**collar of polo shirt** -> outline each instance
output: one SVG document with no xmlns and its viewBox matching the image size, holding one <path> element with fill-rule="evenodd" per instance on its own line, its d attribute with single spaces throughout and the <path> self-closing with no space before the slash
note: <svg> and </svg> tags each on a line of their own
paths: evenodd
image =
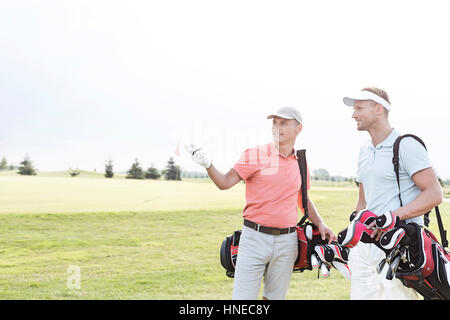
<svg viewBox="0 0 450 320">
<path fill-rule="evenodd" d="M 393 127 L 393 129 L 389 135 L 387 136 L 385 140 L 379 143 L 375 148 L 375 145 L 374 147 L 372 142 L 370 139 L 369 147 L 373 149 L 379 149 L 383 147 L 391 148 L 394 144 L 397 137 L 400 136 L 399 132 L 397 132 Z"/>
<path fill-rule="evenodd" d="M 272 143 L 269 143 L 269 146 L 267 150 L 267 155 L 270 156 L 272 155 L 272 150 L 274 151 L 274 155 L 280 155 L 285 158 L 293 157 L 296 159 L 298 159 L 296 150 L 293 147 L 293 154 L 287 157 L 280 153 L 274 142 L 270 142 Z"/>
</svg>

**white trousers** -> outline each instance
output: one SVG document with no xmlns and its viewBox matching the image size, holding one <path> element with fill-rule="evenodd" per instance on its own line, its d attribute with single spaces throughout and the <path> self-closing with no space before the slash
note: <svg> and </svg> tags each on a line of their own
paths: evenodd
<svg viewBox="0 0 450 320">
<path fill-rule="evenodd" d="M 264 277 L 264 287 L 263 296 L 271 300 L 278 300 L 285 299 L 293 271 L 293 266 L 297 257 L 298 247 L 297 233 L 293 232 L 288 234 L 278 235 L 271 235 L 256 231 L 243 225 L 242 233 L 240 238 L 239 249 L 235 272 L 233 291 L 233 300 L 254 300 L 258 298 L 262 280 Z"/>
<path fill-rule="evenodd" d="M 357 246 L 351 249 L 348 263 L 352 274 L 351 279 L 351 285 L 350 300 L 418 300 L 420 297 L 416 291 L 403 285 L 400 280 L 395 277 L 391 280 L 386 279 L 386 274 L 388 267 L 386 263 L 380 275 L 375 271 L 378 264 L 385 256 L 384 252 L 373 244 L 368 244 L 360 242 Z"/>
</svg>

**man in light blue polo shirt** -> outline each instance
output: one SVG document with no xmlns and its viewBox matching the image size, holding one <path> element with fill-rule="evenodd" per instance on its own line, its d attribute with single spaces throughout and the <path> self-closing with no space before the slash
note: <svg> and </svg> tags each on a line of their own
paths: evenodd
<svg viewBox="0 0 450 320">
<path fill-rule="evenodd" d="M 343 98 L 344 104 L 354 107 L 352 117 L 356 122 L 358 131 L 367 131 L 371 138 L 360 150 L 358 164 L 357 179 L 359 183 L 359 194 L 355 210 L 367 209 L 379 215 L 389 211 L 394 215 L 407 222 L 415 222 L 423 226 L 423 215 L 442 201 L 442 191 L 436 175 L 433 170 L 426 150 L 419 142 L 411 138 L 402 139 L 399 150 L 399 167 L 401 198 L 404 206 L 400 205 L 398 185 L 392 161 L 393 155 L 393 146 L 396 139 L 400 134 L 390 126 L 388 118 L 391 107 L 387 93 L 379 88 L 370 87 L 363 89 L 357 96 Z M 351 293 L 351 299 L 419 299 L 418 294 L 412 289 L 405 287 L 398 279 L 386 280 L 386 267 L 381 274 L 377 274 L 376 269 L 378 264 L 386 255 L 373 244 L 360 243 L 350 251 L 349 266 L 352 272 Z M 381 236 L 381 232 L 378 228 L 371 235 L 378 240 Z"/>
</svg>

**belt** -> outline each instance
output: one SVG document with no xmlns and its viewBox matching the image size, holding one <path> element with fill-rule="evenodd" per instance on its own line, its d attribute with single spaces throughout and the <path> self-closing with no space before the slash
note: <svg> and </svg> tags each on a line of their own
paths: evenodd
<svg viewBox="0 0 450 320">
<path fill-rule="evenodd" d="M 267 227 L 253 222 L 248 220 L 244 219 L 244 225 L 257 231 L 273 235 L 278 235 L 290 233 L 296 231 L 296 227 L 282 228 L 277 228 Z"/>
</svg>

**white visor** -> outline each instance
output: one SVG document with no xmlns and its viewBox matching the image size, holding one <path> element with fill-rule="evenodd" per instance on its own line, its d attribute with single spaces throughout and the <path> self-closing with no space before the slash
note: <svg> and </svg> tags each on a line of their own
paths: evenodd
<svg viewBox="0 0 450 320">
<path fill-rule="evenodd" d="M 344 97 L 343 100 L 344 104 L 348 105 L 349 106 L 353 106 L 356 101 L 371 100 L 382 105 L 385 109 L 389 111 L 391 110 L 391 106 L 386 100 L 379 96 L 371 92 L 364 90 L 360 92 L 360 94 L 353 97 Z"/>
</svg>

